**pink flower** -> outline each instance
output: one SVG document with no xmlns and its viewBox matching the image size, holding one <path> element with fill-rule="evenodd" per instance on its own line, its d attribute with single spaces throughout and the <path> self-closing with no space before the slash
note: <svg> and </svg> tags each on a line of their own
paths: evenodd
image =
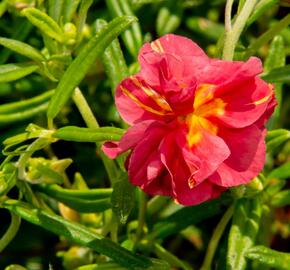
<svg viewBox="0 0 290 270">
<path fill-rule="evenodd" d="M 132 150 L 128 158 L 127 163 L 129 178 L 132 183 L 151 195 L 164 195 L 174 197 L 177 202 L 186 205 L 194 205 L 217 197 L 229 187 L 235 186 L 247 183 L 255 177 L 263 168 L 265 160 L 265 123 L 272 113 L 275 106 L 275 99 L 273 93 L 273 88 L 257 76 L 262 72 L 261 62 L 258 58 L 252 57 L 246 62 L 211 59 L 193 42 L 185 37 L 169 34 L 149 44 L 144 45 L 139 54 L 139 61 L 141 65 L 141 71 L 137 74 L 123 80 L 117 88 L 116 97 L 116 104 L 121 117 L 131 126 L 119 142 L 108 142 L 104 144 L 103 150 L 109 157 L 114 158 L 125 151 Z"/>
</svg>

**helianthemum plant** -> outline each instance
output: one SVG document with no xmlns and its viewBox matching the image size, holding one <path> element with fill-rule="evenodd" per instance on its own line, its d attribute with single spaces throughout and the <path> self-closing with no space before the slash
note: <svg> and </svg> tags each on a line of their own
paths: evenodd
<svg viewBox="0 0 290 270">
<path fill-rule="evenodd" d="M 287 180 L 290 176 L 289 91 L 284 91 L 289 85 L 290 70 L 287 61 L 290 41 L 288 1 L 268 0 L 185 0 L 168 1 L 156 0 L 47 0 L 5 0 L 0 2 L 0 126 L 1 133 L 0 196 L 0 270 L 100 270 L 104 269 L 157 270 L 181 269 L 220 270 L 249 270 L 290 269 L 289 240 L 289 214 L 290 194 Z"/>
</svg>

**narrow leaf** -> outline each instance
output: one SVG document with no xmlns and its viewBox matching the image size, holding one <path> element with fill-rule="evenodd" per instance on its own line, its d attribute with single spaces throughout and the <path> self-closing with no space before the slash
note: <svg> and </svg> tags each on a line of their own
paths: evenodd
<svg viewBox="0 0 290 270">
<path fill-rule="evenodd" d="M 55 196 L 55 198 L 66 197 L 70 197 L 89 200 L 94 199 L 99 199 L 110 198 L 112 193 L 112 189 L 111 188 L 101 189 L 95 189 L 81 190 L 67 189 L 63 188 L 58 185 L 35 185 L 35 189 L 44 193 L 51 196 Z"/>
<path fill-rule="evenodd" d="M 46 111 L 48 107 L 48 102 L 45 102 L 37 106 L 21 111 L 13 113 L 7 114 L 0 114 L 0 125 L 3 124 L 7 124 L 11 123 L 25 120 L 37 115 L 39 115 L 39 113 Z"/>
<path fill-rule="evenodd" d="M 114 183 L 113 187 L 113 191 L 111 199 L 112 207 L 113 212 L 114 212 L 119 219 L 120 223 L 125 224 L 130 213 L 134 206 L 135 191 L 135 187 L 130 183 L 126 174 L 124 174 L 119 180 Z"/>
<path fill-rule="evenodd" d="M 110 127 L 92 128 L 84 128 L 71 126 L 67 126 L 57 130 L 53 135 L 53 137 L 60 139 L 69 141 L 86 142 L 93 142 L 114 141 L 119 141 L 124 133 L 124 130 L 117 128 Z"/>
<path fill-rule="evenodd" d="M 138 22 L 134 22 L 131 28 L 127 29 L 121 36 L 126 47 L 130 53 L 133 57 L 136 57 L 140 48 L 142 44 L 142 37 L 141 30 L 140 26 Z M 130 6 L 128 0 L 106 0 L 106 3 L 110 13 L 111 13 L 112 17 L 124 16 L 125 15 L 133 16 L 133 11 L 132 11 Z"/>
<path fill-rule="evenodd" d="M 71 96 L 76 86 L 78 86 L 81 81 L 85 76 L 87 72 L 92 65 L 96 60 L 103 52 L 110 43 L 123 31 L 132 23 L 137 20 L 135 17 L 127 16 L 123 16 L 115 19 L 108 24 L 106 28 L 105 26 L 100 33 L 90 39 L 88 43 L 84 46 L 79 54 L 76 58 L 68 68 L 62 77 L 57 87 L 55 94 L 52 98 L 47 112 L 48 118 L 52 119 L 58 114 L 60 110 Z"/>
<path fill-rule="evenodd" d="M 290 205 L 290 190 L 285 190 L 278 193 L 272 197 L 270 202 L 273 207 L 283 207 L 289 205 Z"/>
<path fill-rule="evenodd" d="M 92 249 L 111 258 L 121 265 L 126 267 L 135 269 L 139 267 L 141 269 L 148 267 L 152 264 L 149 259 L 136 255 L 121 247 L 117 244 L 93 232 L 84 226 L 78 224 L 67 220 L 61 217 L 36 208 L 31 207 L 29 204 L 24 203 L 14 200 L 8 200 L 4 202 L 3 201 L 1 206 L 11 211 L 29 222 L 42 227 L 58 235 L 61 235 L 74 242 Z"/>
<path fill-rule="evenodd" d="M 264 246 L 257 246 L 250 248 L 246 253 L 246 257 L 249 259 L 257 261 L 262 264 L 266 267 L 270 267 L 274 269 L 285 270 L 289 270 L 290 260 L 290 255 L 289 253 L 279 252 L 271 249 Z"/>
<path fill-rule="evenodd" d="M 52 18 L 58 23 L 60 22 L 60 20 L 62 13 L 64 5 L 65 0 L 50 0 L 48 1 L 49 7 L 49 16 Z"/>
<path fill-rule="evenodd" d="M 252 246 L 254 245 L 258 230 L 259 230 L 259 225 L 262 212 L 262 208 L 259 199 L 247 199 L 243 198 L 236 201 L 232 225 L 230 230 L 228 242 L 227 263 L 227 269 L 243 270 L 247 267 L 247 262 L 245 256 L 246 251 Z"/>
<path fill-rule="evenodd" d="M 261 0 L 256 6 L 252 14 L 248 20 L 247 21 L 246 26 L 248 27 L 258 19 L 260 18 L 263 13 L 274 6 L 279 4 L 279 0 Z"/>
<path fill-rule="evenodd" d="M 123 79 L 128 76 L 128 69 L 118 40 L 117 37 L 105 51 L 102 56 L 102 61 L 104 65 L 105 69 L 105 71 L 108 75 L 110 84 L 111 84 L 112 92 L 114 94 L 117 86 L 121 81 Z M 97 31 L 99 31 L 108 23 L 104 20 L 99 19 L 96 21 L 96 25 Z"/>
<path fill-rule="evenodd" d="M 28 44 L 17 40 L 0 37 L 0 45 L 1 45 L 9 49 L 37 62 L 41 62 L 46 60 L 45 59 L 43 55 L 36 49 Z"/>
<path fill-rule="evenodd" d="M 32 108 L 46 101 L 53 95 L 54 91 L 55 90 L 50 90 L 46 92 L 44 92 L 44 93 L 26 100 L 19 101 L 8 103 L 1 105 L 0 106 L 0 115 L 3 114 L 15 113 L 16 112 L 22 111 L 28 108 Z"/>
<path fill-rule="evenodd" d="M 286 162 L 286 163 L 271 171 L 267 178 L 269 179 L 274 178 L 276 178 L 285 179 L 290 177 L 290 162 Z"/>
<path fill-rule="evenodd" d="M 5 65 L 0 65 L 0 83 L 14 81 L 24 77 L 34 72 L 39 68 L 37 65 L 25 64 L 7 64 Z"/>
<path fill-rule="evenodd" d="M 148 238 L 155 238 L 162 239 L 170 235 L 175 234 L 191 225 L 198 223 L 208 218 L 219 214 L 223 212 L 223 207 L 229 202 L 224 200 L 219 199 L 215 200 L 198 205 L 189 207 L 185 207 L 177 211 L 168 217 L 154 224 L 152 233 L 148 234 Z"/>
<path fill-rule="evenodd" d="M 251 44 L 247 49 L 246 53 L 245 54 L 245 58 L 247 58 L 252 55 L 260 48 L 270 40 L 280 33 L 281 31 L 289 25 L 290 21 L 290 13 L 283 18 L 283 19 L 278 22 L 272 27 L 267 31 L 259 37 L 253 42 Z"/>
<path fill-rule="evenodd" d="M 261 75 L 261 79 L 262 78 L 268 82 L 275 82 L 277 83 L 282 82 L 280 83 L 286 82 L 290 83 L 290 65 L 286 65 L 286 66 L 278 68 L 276 68 L 272 70 L 268 73 Z"/>
<path fill-rule="evenodd" d="M 63 42 L 63 37 L 64 35 L 62 30 L 56 22 L 55 20 L 50 17 L 45 13 L 35 8 L 27 8 L 22 11 L 22 15 L 26 16 L 29 21 L 35 26 L 40 29 L 43 33 L 50 37 L 55 39 L 56 40 L 61 43 Z"/>
</svg>

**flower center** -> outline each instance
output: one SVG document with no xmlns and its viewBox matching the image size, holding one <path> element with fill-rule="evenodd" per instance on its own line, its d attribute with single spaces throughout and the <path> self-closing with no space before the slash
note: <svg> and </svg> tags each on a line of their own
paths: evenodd
<svg viewBox="0 0 290 270">
<path fill-rule="evenodd" d="M 198 143 L 202 138 L 203 130 L 204 130 L 212 134 L 216 135 L 218 131 L 218 126 L 209 119 L 210 117 L 218 115 L 223 115 L 226 104 L 222 99 L 214 97 L 214 90 L 215 86 L 210 84 L 201 84 L 196 90 L 194 103 L 192 108 L 194 109 L 192 113 L 186 116 L 185 121 L 186 125 L 188 126 L 188 130 L 187 139 L 189 146 L 191 147 Z"/>
</svg>

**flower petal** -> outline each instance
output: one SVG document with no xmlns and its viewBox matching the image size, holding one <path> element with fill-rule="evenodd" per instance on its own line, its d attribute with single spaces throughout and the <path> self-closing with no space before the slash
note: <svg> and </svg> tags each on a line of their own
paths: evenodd
<svg viewBox="0 0 290 270">
<path fill-rule="evenodd" d="M 153 122 L 153 121 L 148 120 L 139 123 L 135 125 L 128 129 L 121 139 L 120 142 L 105 142 L 102 147 L 102 149 L 107 156 L 113 159 L 117 157 L 119 155 L 123 153 L 136 146 L 138 142 L 142 139 L 146 130 Z"/>
<path fill-rule="evenodd" d="M 128 169 L 129 177 L 130 181 L 135 185 L 140 186 L 146 185 L 148 181 L 148 170 L 148 166 L 152 166 L 152 165 L 156 160 L 158 156 L 157 152 L 160 143 L 168 131 L 168 127 L 166 125 L 159 122 L 156 122 L 148 127 L 144 135 L 142 136 L 132 152 L 129 161 Z M 151 170 L 149 173 L 153 173 Z"/>
<path fill-rule="evenodd" d="M 211 134 L 202 128 L 201 129 L 201 138 L 199 142 L 194 145 L 190 148 L 187 143 L 185 144 L 183 138 L 182 140 L 180 136 L 178 141 L 180 149 L 182 149 L 182 153 L 185 161 L 188 167 L 192 168 L 197 167 L 195 172 L 191 169 L 191 176 L 192 186 L 197 185 L 206 180 L 208 176 L 210 176 L 230 155 L 230 151 L 227 145 L 223 139 L 217 136 Z M 196 161 L 199 160 L 199 162 Z"/>
<path fill-rule="evenodd" d="M 233 90 L 224 95 L 220 96 L 221 99 L 226 105 L 224 109 L 224 113 L 222 114 L 215 115 L 219 120 L 223 124 L 229 127 L 242 128 L 250 125 L 255 123 L 264 113 L 272 100 L 273 96 L 273 91 L 271 87 L 263 81 L 260 78 L 256 77 L 241 84 Z"/>
<path fill-rule="evenodd" d="M 220 134 L 229 146 L 231 153 L 228 159 L 223 162 L 214 174 L 209 177 L 210 181 L 218 185 L 226 187 L 235 186 L 247 183 L 259 174 L 263 168 L 265 161 L 265 144 L 264 140 L 265 136 L 265 130 L 261 130 L 253 124 L 252 126 L 241 129 L 224 129 Z"/>
</svg>

